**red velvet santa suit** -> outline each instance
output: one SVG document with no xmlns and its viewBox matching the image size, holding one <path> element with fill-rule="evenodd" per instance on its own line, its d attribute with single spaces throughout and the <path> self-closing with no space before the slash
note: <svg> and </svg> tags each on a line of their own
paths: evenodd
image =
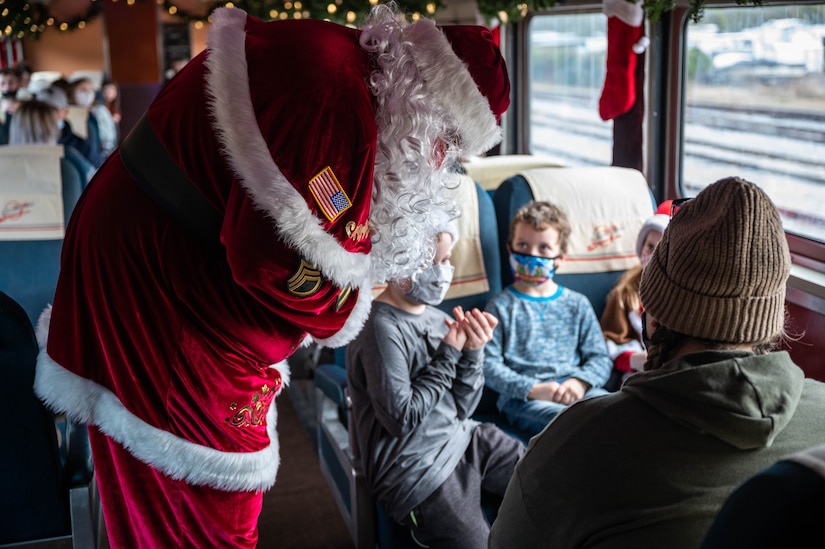
<svg viewBox="0 0 825 549">
<path fill-rule="evenodd" d="M 279 461 L 273 400 L 289 377 L 286 360 L 308 335 L 327 346 L 343 345 L 358 333 L 369 311 L 371 292 L 369 221 L 377 137 L 376 100 L 365 83 L 373 69 L 354 29 L 321 21 L 261 22 L 234 8 L 216 11 L 208 48 L 163 89 L 148 110 L 147 119 L 155 135 L 188 180 L 221 215 L 219 253 L 201 245 L 136 184 L 115 151 L 104 164 L 77 205 L 66 234 L 60 277 L 51 314 L 47 348 L 39 357 L 36 391 L 53 408 L 90 424 L 95 465 L 111 547 L 254 547 L 263 491 L 274 483 Z M 467 81 L 474 91 L 455 102 L 457 123 L 474 128 L 469 153 L 483 152 L 498 140 L 495 114 L 440 30 L 429 22 L 410 25 L 410 38 L 421 40 L 422 57 L 415 60 L 426 80 L 432 55 L 449 56 L 456 69 L 453 81 L 443 83 L 444 92 Z"/>
</svg>

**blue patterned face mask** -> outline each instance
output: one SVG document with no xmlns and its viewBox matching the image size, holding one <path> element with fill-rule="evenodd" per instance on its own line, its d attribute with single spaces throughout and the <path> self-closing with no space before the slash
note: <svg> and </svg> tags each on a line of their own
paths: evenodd
<svg viewBox="0 0 825 549">
<path fill-rule="evenodd" d="M 515 253 L 510 253 L 510 265 L 515 280 L 529 286 L 538 286 L 546 282 L 554 277 L 555 262 L 560 256 L 552 258 L 527 255 Z"/>
</svg>

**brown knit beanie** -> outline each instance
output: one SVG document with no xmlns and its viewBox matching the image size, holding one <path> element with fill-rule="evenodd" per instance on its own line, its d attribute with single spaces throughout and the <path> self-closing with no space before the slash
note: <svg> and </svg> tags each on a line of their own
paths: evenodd
<svg viewBox="0 0 825 549">
<path fill-rule="evenodd" d="M 644 309 L 664 326 L 674 331 L 702 339 L 728 343 L 757 343 L 781 334 L 784 326 L 784 302 L 791 261 L 784 232 L 777 210 L 765 193 L 754 184 L 738 178 L 727 178 L 710 185 L 681 207 L 673 217 L 642 276 L 640 294 Z"/>
</svg>

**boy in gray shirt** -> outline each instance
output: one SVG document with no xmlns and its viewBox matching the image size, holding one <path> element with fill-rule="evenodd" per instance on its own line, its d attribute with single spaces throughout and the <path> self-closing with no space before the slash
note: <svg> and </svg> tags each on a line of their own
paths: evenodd
<svg viewBox="0 0 825 549">
<path fill-rule="evenodd" d="M 453 269 L 448 259 L 456 234 L 452 227 L 439 234 L 434 265 L 409 280 L 392 281 L 376 299 L 371 314 L 359 336 L 347 347 L 347 374 L 358 446 L 373 494 L 392 518 L 410 528 L 414 540 L 423 546 L 451 548 L 486 548 L 489 528 L 481 508 L 481 489 L 501 496 L 525 447 L 490 423 L 480 424 L 470 418 L 480 399 L 484 383 L 482 367 L 483 349 L 498 321 L 491 315 L 475 309 L 465 313 L 459 306 L 454 309 L 455 320 L 435 306 L 441 302 L 451 282 Z"/>
<path fill-rule="evenodd" d="M 500 320 L 491 341 L 485 348 L 484 371 L 487 385 L 499 393 L 497 406 L 510 423 L 533 435 L 537 434 L 563 409 L 582 398 L 607 394 L 602 387 L 609 377 L 612 365 L 598 320 L 589 301 L 584 295 L 559 285 L 553 279 L 555 269 L 563 259 L 571 229 L 565 213 L 551 203 L 534 201 L 521 208 L 511 221 L 508 249 L 515 282 L 489 301 L 485 309 Z"/>
</svg>

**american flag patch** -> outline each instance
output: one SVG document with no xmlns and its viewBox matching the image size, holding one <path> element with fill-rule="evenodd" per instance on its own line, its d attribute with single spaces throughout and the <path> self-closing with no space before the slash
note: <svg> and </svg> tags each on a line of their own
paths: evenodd
<svg viewBox="0 0 825 549">
<path fill-rule="evenodd" d="M 333 221 L 353 205 L 347 196 L 330 167 L 328 165 L 318 174 L 309 181 L 309 188 L 317 203 L 320 208 L 329 221 Z"/>
</svg>

